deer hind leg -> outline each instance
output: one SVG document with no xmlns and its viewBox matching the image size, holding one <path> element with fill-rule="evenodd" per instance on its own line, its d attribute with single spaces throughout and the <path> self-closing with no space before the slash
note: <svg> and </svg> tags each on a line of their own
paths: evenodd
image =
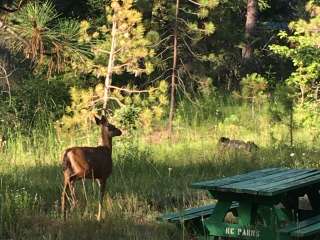
<svg viewBox="0 0 320 240">
<path fill-rule="evenodd" d="M 70 178 L 69 184 L 68 184 L 71 196 L 72 202 L 72 209 L 74 209 L 75 208 L 77 204 L 77 200 L 75 190 L 75 181 L 73 177 L 71 180 Z"/>
<path fill-rule="evenodd" d="M 64 183 L 61 199 L 61 211 L 63 215 L 64 221 L 66 218 L 66 212 L 65 205 L 66 191 L 68 184 L 69 183 L 64 182 Z"/>
<path fill-rule="evenodd" d="M 104 179 L 98 179 L 98 184 L 100 188 L 99 203 L 98 209 L 97 220 L 100 221 L 101 219 L 102 207 L 104 194 L 105 192 L 106 180 Z"/>
<path fill-rule="evenodd" d="M 63 218 L 66 219 L 66 208 L 65 203 L 67 195 L 67 189 L 70 183 L 70 172 L 71 171 L 67 170 L 63 172 L 64 176 L 64 181 L 62 193 L 61 200 L 61 211 L 63 215 Z"/>
</svg>

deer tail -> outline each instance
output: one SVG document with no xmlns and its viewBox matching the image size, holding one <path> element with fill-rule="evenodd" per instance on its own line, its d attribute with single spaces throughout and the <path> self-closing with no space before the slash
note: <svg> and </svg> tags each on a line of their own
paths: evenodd
<svg viewBox="0 0 320 240">
<path fill-rule="evenodd" d="M 71 168 L 71 164 L 68 156 L 68 150 L 66 151 L 65 152 L 63 156 L 63 160 L 62 163 L 63 171 L 64 171 Z"/>
</svg>

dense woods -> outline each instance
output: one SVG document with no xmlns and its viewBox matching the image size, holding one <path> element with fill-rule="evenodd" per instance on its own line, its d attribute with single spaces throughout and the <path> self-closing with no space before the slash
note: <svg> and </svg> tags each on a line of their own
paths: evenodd
<svg viewBox="0 0 320 240">
<path fill-rule="evenodd" d="M 23 235 L 30 239 L 68 239 L 78 223 L 84 228 L 73 237 L 79 239 L 89 239 L 92 234 L 101 240 L 107 234 L 113 239 L 177 239 L 180 233 L 169 227 L 156 223 L 156 216 L 166 210 L 184 207 L 207 201 L 207 196 L 186 191 L 187 185 L 193 180 L 223 176 L 251 169 L 269 166 L 302 167 L 319 167 L 317 153 L 320 140 L 320 2 L 315 0 L 79 0 L 0 0 L 0 139 L 0 238 L 20 239 Z M 94 221 L 94 203 L 75 212 L 66 229 L 61 232 L 58 206 L 62 183 L 60 167 L 63 150 L 72 145 L 96 145 L 98 133 L 93 126 L 93 116 L 102 114 L 123 131 L 124 135 L 114 141 L 115 170 L 107 187 L 105 223 L 100 229 Z M 260 147 L 256 154 L 245 152 L 220 153 L 215 146 L 221 136 L 253 141 Z M 96 189 L 89 184 L 89 197 L 84 193 L 86 202 L 96 202 Z M 40 221 L 29 231 L 29 219 Z M 136 228 L 142 224 L 143 230 Z"/>
<path fill-rule="evenodd" d="M 297 119 L 297 124 L 316 124 L 318 116 L 318 10 L 317 1 L 290 1 L 290 5 L 285 1 L 250 0 L 237 2 L 212 0 L 192 1 L 99 1 L 65 2 L 61 1 L 1 1 L 1 92 L 2 132 L 9 128 L 24 131 L 26 126 L 38 124 L 34 118 L 42 114 L 46 117 L 45 121 L 54 122 L 58 120 L 63 124 L 76 126 L 79 122 L 85 122 L 89 112 L 98 113 L 105 110 L 121 122 L 134 121 L 134 125 L 144 124 L 148 120 L 151 129 L 157 121 L 166 121 L 171 132 L 176 109 L 180 101 L 193 101 L 201 96 L 214 97 L 213 93 L 222 96 L 238 95 L 244 101 L 250 101 L 264 94 L 268 103 L 274 102 L 276 93 L 284 97 L 282 104 L 292 101 L 292 111 L 299 113 L 301 119 Z"/>
</svg>

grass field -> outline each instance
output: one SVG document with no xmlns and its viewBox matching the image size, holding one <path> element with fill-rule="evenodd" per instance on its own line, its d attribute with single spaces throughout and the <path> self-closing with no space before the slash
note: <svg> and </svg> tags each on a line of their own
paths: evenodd
<svg viewBox="0 0 320 240">
<path fill-rule="evenodd" d="M 61 157 L 64 149 L 73 145 L 88 146 L 96 146 L 100 132 L 96 129 L 93 133 L 81 132 L 58 138 L 53 130 L 34 132 L 32 138 L 17 134 L 9 138 L 6 146 L 0 154 L 0 239 L 189 239 L 183 232 L 170 224 L 159 222 L 157 217 L 166 212 L 193 206 L 197 206 L 211 201 L 206 192 L 189 189 L 190 183 L 199 180 L 212 179 L 272 166 L 293 167 L 319 167 L 317 143 L 311 142 L 309 129 L 296 130 L 294 146 L 288 147 L 288 130 L 284 125 L 278 124 L 271 127 L 264 116 L 255 117 L 255 122 L 242 121 L 235 123 L 231 121 L 218 122 L 209 120 L 201 124 L 197 123 L 181 124 L 177 121 L 174 135 L 170 140 L 166 138 L 166 133 L 160 129 L 147 135 L 138 134 L 134 136 L 126 134 L 114 140 L 114 171 L 107 183 L 107 192 L 104 203 L 103 221 L 96 222 L 98 198 L 98 186 L 90 180 L 77 183 L 78 208 L 68 214 L 67 222 L 63 222 L 60 211 L 60 198 L 62 186 L 62 176 Z M 220 136 L 253 141 L 260 147 L 254 154 L 243 151 L 221 151 L 216 145 Z"/>
</svg>

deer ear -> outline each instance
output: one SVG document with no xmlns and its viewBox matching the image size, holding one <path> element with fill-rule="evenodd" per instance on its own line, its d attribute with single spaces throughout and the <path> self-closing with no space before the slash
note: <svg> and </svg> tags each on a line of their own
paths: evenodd
<svg viewBox="0 0 320 240">
<path fill-rule="evenodd" d="M 100 125 L 102 121 L 102 119 L 101 121 L 98 117 L 97 119 L 97 116 L 95 116 L 95 121 L 97 125 Z"/>
</svg>

